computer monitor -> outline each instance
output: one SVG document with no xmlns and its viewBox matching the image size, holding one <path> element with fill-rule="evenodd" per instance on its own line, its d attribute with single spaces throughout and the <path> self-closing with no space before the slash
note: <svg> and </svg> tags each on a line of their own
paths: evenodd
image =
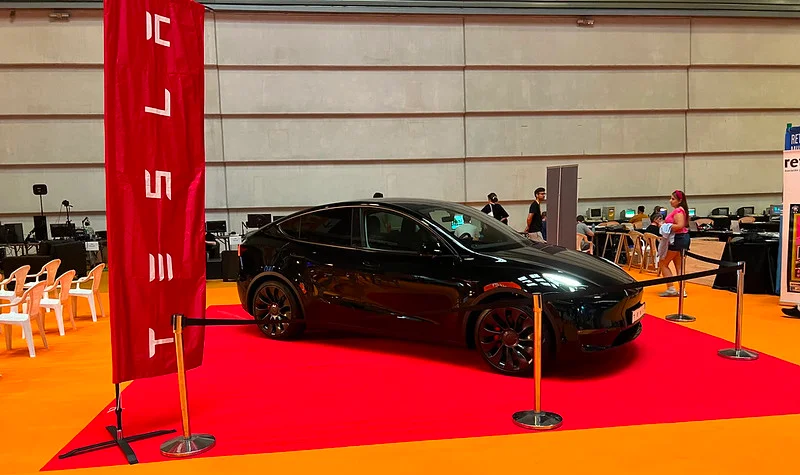
<svg viewBox="0 0 800 475">
<path fill-rule="evenodd" d="M 54 239 L 74 237 L 75 233 L 75 224 L 71 223 L 67 224 L 65 223 L 63 224 L 51 224 L 50 227 L 51 235 Z"/>
<path fill-rule="evenodd" d="M 588 219 L 601 219 L 602 217 L 602 209 L 600 208 L 589 208 L 586 214 Z"/>
<path fill-rule="evenodd" d="M 635 216 L 635 210 L 631 209 L 628 209 L 624 210 L 624 217 L 625 219 L 629 219 Z"/>
<path fill-rule="evenodd" d="M 219 221 L 206 221 L 206 231 L 213 233 L 227 233 L 227 225 L 226 221 L 221 220 Z"/>
<path fill-rule="evenodd" d="M 253 229 L 260 228 L 272 222 L 272 218 L 271 214 L 247 214 L 247 218 L 246 227 Z"/>
<path fill-rule="evenodd" d="M 751 206 L 752 207 L 740 207 L 737 211 L 737 216 L 740 217 L 754 215 L 755 213 L 755 208 Z"/>
<path fill-rule="evenodd" d="M 716 208 L 711 211 L 711 215 L 714 216 L 729 216 L 729 208 L 727 207 L 724 207 L 720 208 Z"/>
<path fill-rule="evenodd" d="M 689 217 L 695 217 L 696 215 L 696 208 L 689 208 Z"/>
<path fill-rule="evenodd" d="M 3 224 L 0 233 L 3 236 L 0 236 L 0 242 L 9 243 L 7 244 L 24 243 L 25 236 L 23 233 L 23 228 L 22 223 L 10 223 L 8 224 Z"/>
<path fill-rule="evenodd" d="M 769 215 L 774 216 L 778 216 L 782 215 L 782 213 L 783 205 L 781 204 L 779 205 L 770 205 L 769 209 L 768 207 Z"/>
</svg>

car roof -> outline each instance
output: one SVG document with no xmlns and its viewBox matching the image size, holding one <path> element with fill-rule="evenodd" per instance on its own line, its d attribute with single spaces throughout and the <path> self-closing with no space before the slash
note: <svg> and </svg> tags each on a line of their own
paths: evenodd
<svg viewBox="0 0 800 475">
<path fill-rule="evenodd" d="M 387 207 L 402 208 L 408 211 L 416 213 L 416 209 L 421 206 L 451 206 L 454 204 L 458 205 L 462 203 L 431 199 L 416 198 L 390 197 L 392 198 L 372 198 L 360 200 L 354 200 L 333 202 L 308 208 L 300 212 L 306 212 L 314 210 L 324 209 L 329 207 L 350 206 L 389 205 Z"/>
</svg>

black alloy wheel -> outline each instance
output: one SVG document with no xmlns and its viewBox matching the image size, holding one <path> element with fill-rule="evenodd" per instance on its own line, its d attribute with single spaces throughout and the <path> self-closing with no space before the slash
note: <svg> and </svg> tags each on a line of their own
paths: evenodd
<svg viewBox="0 0 800 475">
<path fill-rule="evenodd" d="M 476 347 L 482 357 L 494 370 L 507 375 L 529 375 L 533 373 L 534 323 L 530 308 L 526 310 L 513 307 L 501 307 L 484 311 L 477 320 L 475 330 L 475 339 Z M 549 321 L 543 317 L 542 322 L 542 357 L 543 363 L 549 360 L 552 353 L 553 336 Z"/>
<path fill-rule="evenodd" d="M 275 281 L 269 281 L 262 284 L 256 291 L 253 298 L 253 314 L 255 319 L 265 323 L 258 326 L 263 333 L 270 338 L 283 340 L 299 337 L 304 329 L 304 324 L 299 319 L 299 305 L 293 293 L 282 283 Z"/>
</svg>

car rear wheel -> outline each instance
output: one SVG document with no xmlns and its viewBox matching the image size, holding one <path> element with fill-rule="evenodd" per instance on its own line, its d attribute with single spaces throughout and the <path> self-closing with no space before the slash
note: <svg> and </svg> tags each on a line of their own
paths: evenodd
<svg viewBox="0 0 800 475">
<path fill-rule="evenodd" d="M 252 307 L 254 318 L 265 323 L 257 327 L 267 336 L 274 339 L 284 340 L 298 337 L 304 332 L 304 323 L 300 320 L 299 305 L 292 291 L 285 285 L 276 281 L 269 281 L 260 285 L 254 294 Z"/>
<path fill-rule="evenodd" d="M 496 371 L 505 374 L 523 376 L 533 374 L 534 322 L 530 314 L 531 310 L 513 307 L 499 307 L 482 312 L 476 322 L 475 333 L 475 345 L 485 362 Z M 542 353 L 543 365 L 551 360 L 554 340 L 553 331 L 548 320 L 543 317 L 542 326 Z"/>
</svg>

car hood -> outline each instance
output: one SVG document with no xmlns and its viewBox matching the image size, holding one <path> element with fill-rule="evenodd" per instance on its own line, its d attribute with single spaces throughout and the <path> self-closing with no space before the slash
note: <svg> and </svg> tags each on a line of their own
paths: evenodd
<svg viewBox="0 0 800 475">
<path fill-rule="evenodd" d="M 533 244 L 531 245 L 509 250 L 495 251 L 486 253 L 486 255 L 522 265 L 526 268 L 533 268 L 540 271 L 548 271 L 565 273 L 587 285 L 604 286 L 610 286 L 631 283 L 636 281 L 632 277 L 619 267 L 607 260 L 581 252 L 547 244 Z"/>
</svg>

